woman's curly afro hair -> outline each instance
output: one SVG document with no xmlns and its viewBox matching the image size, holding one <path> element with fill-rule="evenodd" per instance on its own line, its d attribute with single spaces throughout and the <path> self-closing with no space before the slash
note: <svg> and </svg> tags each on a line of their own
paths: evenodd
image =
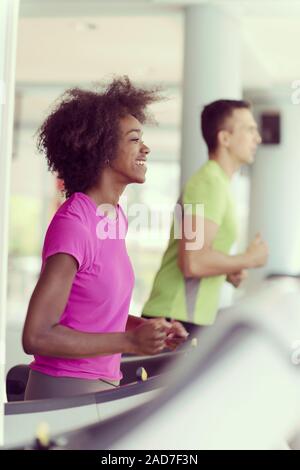
<svg viewBox="0 0 300 470">
<path fill-rule="evenodd" d="M 87 91 L 77 88 L 69 89 L 65 91 L 58 103 L 38 131 L 38 139 L 37 146 L 39 151 L 45 154 L 49 170 L 57 173 L 58 178 L 63 179 L 66 197 L 70 197 L 75 192 L 84 192 L 96 184 L 100 172 L 107 160 L 115 159 L 119 137 L 119 120 L 127 115 L 132 115 L 143 124 L 149 119 L 146 109 L 148 105 L 160 99 L 157 88 L 149 90 L 135 87 L 130 81 L 128 77 L 124 76 L 113 80 L 103 91 Z"/>
</svg>

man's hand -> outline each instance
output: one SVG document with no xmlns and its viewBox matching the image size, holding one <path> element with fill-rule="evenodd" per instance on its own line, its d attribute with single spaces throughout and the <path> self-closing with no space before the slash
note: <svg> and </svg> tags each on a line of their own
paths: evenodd
<svg viewBox="0 0 300 470">
<path fill-rule="evenodd" d="M 257 233 L 255 237 L 248 247 L 246 251 L 246 255 L 248 258 L 250 262 L 250 267 L 254 267 L 255 268 L 263 266 L 266 264 L 268 257 L 268 246 L 266 242 L 264 241 L 259 233 Z"/>
<path fill-rule="evenodd" d="M 242 270 L 236 273 L 228 274 L 226 280 L 230 283 L 236 288 L 240 286 L 241 282 L 247 278 L 248 274 L 247 270 Z"/>
</svg>

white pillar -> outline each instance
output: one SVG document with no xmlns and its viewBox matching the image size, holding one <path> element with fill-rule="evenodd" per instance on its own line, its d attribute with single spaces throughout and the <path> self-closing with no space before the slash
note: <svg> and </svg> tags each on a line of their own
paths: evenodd
<svg viewBox="0 0 300 470">
<path fill-rule="evenodd" d="M 194 172 L 207 161 L 208 156 L 206 146 L 202 138 L 200 124 L 200 117 L 203 106 L 217 99 L 241 99 L 242 95 L 241 60 L 241 33 L 239 12 L 235 7 L 235 12 L 228 8 L 217 5 L 194 5 L 185 8 L 185 39 L 184 62 L 183 92 L 182 131 L 181 160 L 181 187 Z M 232 304 L 233 294 L 233 289 L 225 283 L 221 293 L 220 308 Z M 245 184 L 243 180 L 239 186 L 233 189 L 235 195 L 240 199 L 239 188 Z"/>
<path fill-rule="evenodd" d="M 249 97 L 253 104 L 256 117 L 260 121 L 261 112 L 280 112 L 281 132 L 281 141 L 279 145 L 260 145 L 255 162 L 251 171 L 251 186 L 249 232 L 250 238 L 260 231 L 269 245 L 269 258 L 267 266 L 258 270 L 254 270 L 251 274 L 249 285 L 257 284 L 267 273 L 276 272 L 283 272 L 293 274 L 300 274 L 300 150 L 299 143 L 300 121 L 300 105 L 292 102 L 292 89 L 287 86 L 284 91 L 280 89 L 270 91 L 264 94 L 254 95 Z"/>
<path fill-rule="evenodd" d="M 15 74 L 16 44 L 18 18 L 19 0 L 1 0 L 0 5 L 0 218 L 1 222 L 0 229 L 0 384 L 0 445 L 3 445 L 3 426 L 5 391 L 4 387 L 5 381 L 5 340 L 6 318 L 7 282 L 8 235 L 8 216 L 10 188 L 10 173 L 12 149 L 13 122 L 14 110 Z"/>
<path fill-rule="evenodd" d="M 203 106 L 214 100 L 223 98 L 234 99 L 241 99 L 242 90 L 241 77 L 241 63 L 240 59 L 241 51 L 240 22 L 238 16 L 222 6 L 194 5 L 185 8 L 185 39 L 184 62 L 183 94 L 182 131 L 181 167 L 181 186 L 207 159 L 207 151 L 201 136 L 200 125 L 200 116 Z"/>
</svg>

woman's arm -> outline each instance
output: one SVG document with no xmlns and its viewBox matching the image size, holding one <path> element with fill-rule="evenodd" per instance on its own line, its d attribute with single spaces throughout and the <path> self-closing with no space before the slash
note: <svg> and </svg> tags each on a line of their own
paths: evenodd
<svg viewBox="0 0 300 470">
<path fill-rule="evenodd" d="M 155 354 L 161 351 L 164 347 L 167 327 L 163 322 L 155 325 L 150 322 L 140 326 L 135 330 L 122 333 L 88 333 L 77 331 L 59 324 L 60 318 L 66 306 L 74 278 L 78 269 L 77 262 L 72 256 L 60 253 L 49 257 L 30 300 L 22 338 L 24 351 L 28 354 L 36 354 L 55 357 L 76 358 L 91 357 L 101 355 L 108 355 L 116 353 Z"/>
<path fill-rule="evenodd" d="M 132 330 L 136 328 L 147 321 L 147 319 L 131 315 L 129 315 L 128 318 L 126 326 L 126 331 L 128 331 Z"/>
</svg>

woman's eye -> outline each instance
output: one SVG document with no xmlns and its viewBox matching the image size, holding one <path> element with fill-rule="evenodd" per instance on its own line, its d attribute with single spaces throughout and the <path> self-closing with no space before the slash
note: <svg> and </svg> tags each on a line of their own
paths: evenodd
<svg viewBox="0 0 300 470">
<path fill-rule="evenodd" d="M 139 138 L 135 138 L 130 140 L 138 142 L 140 139 Z"/>
</svg>

